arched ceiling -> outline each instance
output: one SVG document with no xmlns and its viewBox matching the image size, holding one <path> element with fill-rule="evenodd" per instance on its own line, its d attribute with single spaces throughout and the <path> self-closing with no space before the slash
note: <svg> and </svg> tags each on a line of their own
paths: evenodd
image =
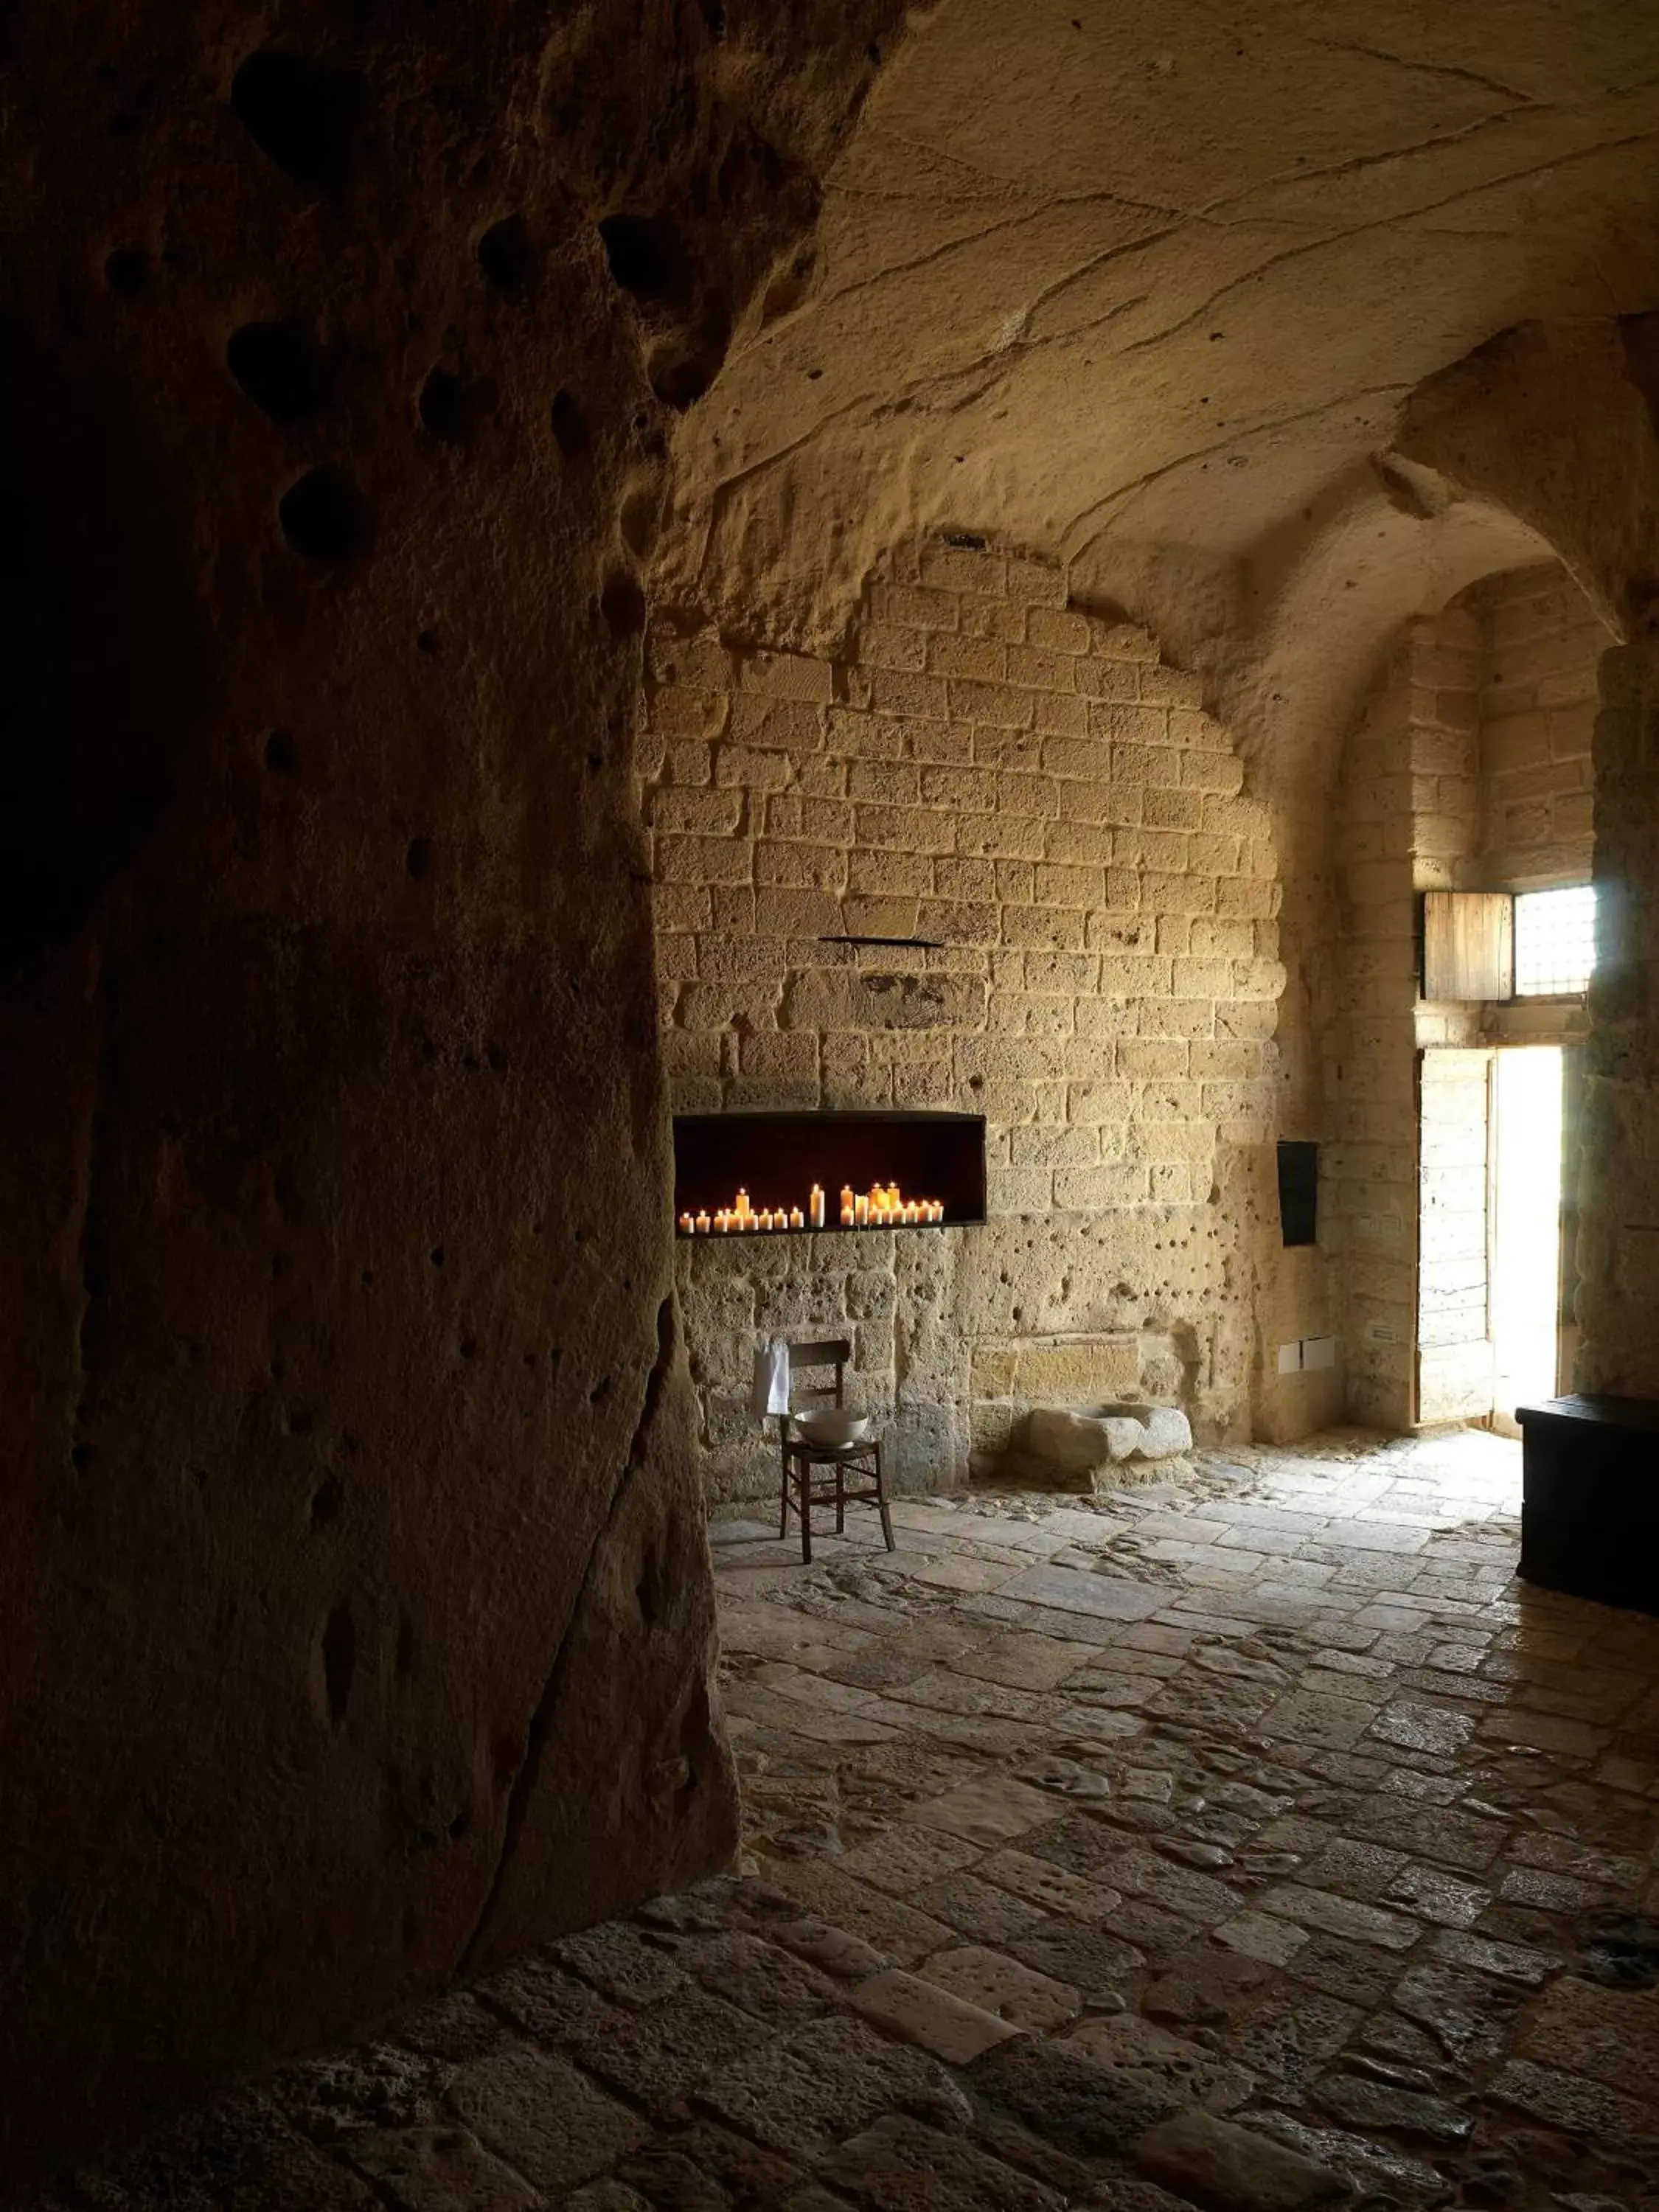
<svg viewBox="0 0 1659 2212">
<path fill-rule="evenodd" d="M 1283 565 L 1286 533 L 1331 506 L 1391 442 L 1413 388 L 1516 322 L 1632 313 L 1659 301 L 1659 8 L 1632 0 L 944 0 L 899 48 L 827 186 L 816 278 L 803 304 L 742 334 L 717 382 L 683 427 L 659 589 L 738 630 L 820 645 L 837 631 L 873 557 L 916 526 L 990 532 L 1065 556 L 1079 574 L 1207 576 L 1236 599 L 1259 561 Z"/>
</svg>

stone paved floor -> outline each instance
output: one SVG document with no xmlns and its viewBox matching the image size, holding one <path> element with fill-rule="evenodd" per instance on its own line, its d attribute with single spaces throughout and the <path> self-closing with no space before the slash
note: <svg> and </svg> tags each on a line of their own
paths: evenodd
<svg viewBox="0 0 1659 2212">
<path fill-rule="evenodd" d="M 117 2173 L 65 2179 L 54 2201 L 89 2207 L 311 2205 L 441 2212 L 559 2204 L 585 2211 L 1058 2212 L 1068 2203 L 1137 2212 L 1294 2212 L 1317 2205 L 1659 2208 L 1659 1623 L 1528 1590 L 1514 1582 L 1519 1449 L 1474 1433 L 1414 1443 L 1328 1437 L 1303 1450 L 1200 1455 L 1181 1480 L 1086 1504 L 984 1496 L 897 1504 L 901 1551 L 885 1555 L 866 1515 L 808 1571 L 770 1529 L 741 1522 L 716 1529 L 731 1723 L 744 1776 L 749 1829 L 743 1875 L 560 1944 L 428 2010 L 374 2050 L 295 2071 L 220 2114 L 185 2124 Z"/>
</svg>

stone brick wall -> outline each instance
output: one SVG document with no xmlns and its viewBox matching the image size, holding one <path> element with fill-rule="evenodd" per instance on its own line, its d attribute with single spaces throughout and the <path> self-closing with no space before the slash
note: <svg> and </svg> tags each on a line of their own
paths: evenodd
<svg viewBox="0 0 1659 2212">
<path fill-rule="evenodd" d="M 1340 811 L 1340 1007 L 1324 1021 L 1326 1086 L 1336 1140 L 1330 1167 L 1334 1246 L 1343 1300 L 1342 1345 L 1349 1414 L 1388 1428 L 1483 1412 L 1490 1404 L 1491 1354 L 1470 1297 L 1474 1245 L 1469 1190 L 1482 1181 L 1468 1152 L 1472 1110 L 1459 1086 L 1478 1079 L 1473 1063 L 1444 1068 L 1434 1103 L 1419 1115 L 1419 1054 L 1426 1048 L 1577 1038 L 1584 1026 L 1576 1007 L 1437 1006 L 1419 998 L 1418 898 L 1428 889 L 1534 889 L 1589 878 L 1592 750 L 1599 661 L 1608 635 L 1565 569 L 1552 563 L 1489 579 L 1440 612 L 1407 623 L 1345 750 Z"/>
<path fill-rule="evenodd" d="M 1246 1433 L 1261 1358 L 1250 1304 L 1254 1271 L 1278 1236 L 1270 1172 L 1279 892 L 1269 827 L 1226 731 L 1203 710 L 1200 686 L 1137 627 L 1072 606 L 1060 568 L 973 546 L 929 544 L 896 557 L 871 585 L 844 657 L 831 662 L 747 649 L 663 620 L 650 641 L 651 693 L 637 760 L 655 877 L 663 1046 L 681 1109 L 811 1106 L 949 1106 L 987 1115 L 990 1225 L 979 1229 L 681 1246 L 680 1276 L 711 1482 L 727 1495 L 765 1487 L 775 1466 L 746 1410 L 749 1366 L 759 1337 L 844 1327 L 855 1344 L 859 1397 L 890 1420 L 900 1480 L 920 1486 L 953 1480 L 1004 1449 L 1031 1401 L 1085 1402 L 1142 1392 L 1184 1403 L 1209 1433 Z M 866 948 L 825 941 L 845 934 L 938 939 L 939 949 Z"/>
<path fill-rule="evenodd" d="M 1480 817 L 1477 741 L 1481 635 L 1474 614 L 1457 607 L 1407 624 L 1345 751 L 1338 819 L 1340 1006 L 1325 1028 L 1326 1089 L 1335 1140 L 1329 1166 L 1332 1237 L 1342 1291 L 1340 1335 L 1350 1417 L 1388 1428 L 1408 1427 L 1414 1417 L 1419 1243 L 1417 1054 L 1422 1046 L 1472 1042 L 1476 1016 L 1468 1009 L 1427 1006 L 1418 1000 L 1417 896 L 1425 890 L 1471 887 L 1479 857 Z"/>
<path fill-rule="evenodd" d="M 1612 641 L 1580 590 L 1559 564 L 1553 563 L 1498 576 L 1467 597 L 1481 631 L 1480 732 L 1482 823 L 1480 866 L 1486 887 L 1533 889 L 1589 880 L 1592 860 L 1592 746 L 1600 656 Z"/>
</svg>

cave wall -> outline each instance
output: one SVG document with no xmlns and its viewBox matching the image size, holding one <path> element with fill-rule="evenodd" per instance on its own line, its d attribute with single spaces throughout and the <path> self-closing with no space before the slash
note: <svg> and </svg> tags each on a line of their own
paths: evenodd
<svg viewBox="0 0 1659 2212">
<path fill-rule="evenodd" d="M 721 1864 L 736 1837 L 732 1773 L 709 1686 L 714 1619 L 670 1261 L 667 1167 L 645 854 L 629 773 L 650 548 L 672 436 L 734 341 L 800 295 L 821 173 L 881 58 L 893 6 L 261 7 L 155 0 L 66 10 L 30 0 L 0 27 L 7 132 L 0 147 L 0 507 L 18 563 L 0 616 L 0 1462 L 5 1468 L 0 1948 L 5 1986 L 0 2163 L 7 2170 L 193 2087 L 352 2033 L 452 1973 Z"/>
</svg>

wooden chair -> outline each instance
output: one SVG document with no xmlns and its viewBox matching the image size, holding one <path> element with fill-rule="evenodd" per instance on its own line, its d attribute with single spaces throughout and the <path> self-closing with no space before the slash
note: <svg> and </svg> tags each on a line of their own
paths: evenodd
<svg viewBox="0 0 1659 2212">
<path fill-rule="evenodd" d="M 781 1417 L 782 1471 L 781 1538 L 786 1537 L 792 1504 L 800 1517 L 803 1563 L 811 1563 L 811 1506 L 835 1504 L 837 1534 L 843 1534 L 847 1504 L 873 1503 L 878 1510 L 887 1550 L 896 1548 L 884 1486 L 880 1439 L 836 1445 L 816 1443 L 793 1432 L 791 1413 Z M 792 1409 L 797 1398 L 839 1407 L 844 1405 L 844 1372 L 852 1358 L 852 1345 L 844 1339 L 789 1344 Z M 834 1369 L 834 1383 L 795 1386 L 799 1372 Z M 848 1488 L 848 1474 L 860 1478 L 864 1487 Z"/>
</svg>

